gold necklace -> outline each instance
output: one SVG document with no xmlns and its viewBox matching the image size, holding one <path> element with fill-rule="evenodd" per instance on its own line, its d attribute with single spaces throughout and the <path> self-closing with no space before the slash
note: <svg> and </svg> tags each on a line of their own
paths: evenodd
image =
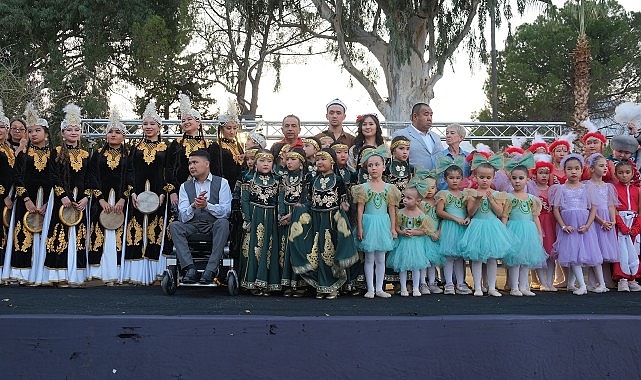
<svg viewBox="0 0 641 380">
<path fill-rule="evenodd" d="M 160 151 L 166 151 L 166 145 L 164 142 L 143 140 L 139 145 L 137 149 L 143 152 L 143 158 L 145 162 L 149 165 L 155 160 L 156 153 Z"/>
<path fill-rule="evenodd" d="M 121 154 L 120 149 L 118 149 L 108 148 L 103 154 L 107 159 L 107 166 L 111 169 L 113 170 L 117 168 L 121 160 Z"/>
<path fill-rule="evenodd" d="M 34 147 L 28 151 L 28 155 L 32 157 L 34 161 L 34 166 L 38 171 L 42 171 L 46 167 L 48 159 L 50 156 L 50 152 L 48 148 L 38 148 Z"/>
</svg>

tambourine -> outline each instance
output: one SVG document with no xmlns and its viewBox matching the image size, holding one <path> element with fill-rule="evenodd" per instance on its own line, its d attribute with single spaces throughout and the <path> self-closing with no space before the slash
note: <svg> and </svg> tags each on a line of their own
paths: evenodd
<svg viewBox="0 0 641 380">
<path fill-rule="evenodd" d="M 77 225 L 82 219 L 84 212 L 73 207 L 77 204 L 74 203 L 74 206 L 70 207 L 61 206 L 59 210 L 58 215 L 61 221 L 65 226 L 70 227 Z"/>
<path fill-rule="evenodd" d="M 139 211 L 145 214 L 150 214 L 154 212 L 159 208 L 160 204 L 159 205 L 160 200 L 158 195 L 153 192 L 149 191 L 144 191 L 137 196 L 138 208 Z"/>
<path fill-rule="evenodd" d="M 39 233 L 42 231 L 44 219 L 44 216 L 38 213 L 32 213 L 27 211 L 23 218 L 23 223 L 25 227 L 29 232 L 34 233 Z"/>
<path fill-rule="evenodd" d="M 110 213 L 106 213 L 103 209 L 99 216 L 99 220 L 101 224 L 105 229 L 110 230 L 115 230 L 122 226 L 124 222 L 125 217 L 123 213 L 118 214 L 114 212 Z"/>
<path fill-rule="evenodd" d="M 5 208 L 3 211 L 2 220 L 5 227 L 9 228 L 11 219 L 12 209 L 5 207 Z"/>
</svg>

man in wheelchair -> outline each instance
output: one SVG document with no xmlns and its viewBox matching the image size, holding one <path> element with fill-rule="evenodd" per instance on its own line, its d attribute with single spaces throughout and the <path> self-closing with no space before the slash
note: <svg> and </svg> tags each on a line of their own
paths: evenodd
<svg viewBox="0 0 641 380">
<path fill-rule="evenodd" d="M 180 220 L 170 223 L 170 230 L 178 261 L 186 273 L 182 280 L 183 283 L 196 283 L 198 279 L 198 274 L 188 246 L 188 237 L 195 234 L 212 234 L 212 250 L 206 267 L 199 281 L 203 284 L 208 284 L 212 282 L 217 273 L 219 265 L 229 233 L 229 223 L 228 218 L 231 211 L 232 194 L 227 179 L 210 174 L 210 154 L 204 150 L 196 150 L 189 155 L 188 165 L 191 178 L 180 186 L 178 210 Z"/>
</svg>

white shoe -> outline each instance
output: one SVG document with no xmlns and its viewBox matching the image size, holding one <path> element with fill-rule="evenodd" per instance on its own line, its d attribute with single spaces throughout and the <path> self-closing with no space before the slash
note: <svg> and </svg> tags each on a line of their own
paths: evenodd
<svg viewBox="0 0 641 380">
<path fill-rule="evenodd" d="M 483 296 L 483 291 L 480 289 L 476 289 L 473 294 L 475 296 Z"/>
<path fill-rule="evenodd" d="M 635 281 L 628 281 L 628 286 L 630 291 L 635 292 L 641 291 L 641 285 L 639 284 Z"/>
<path fill-rule="evenodd" d="M 408 291 L 406 290 L 401 290 L 400 292 L 400 296 L 403 297 L 408 297 L 409 295 Z"/>
<path fill-rule="evenodd" d="M 439 294 L 443 293 L 443 289 L 441 289 L 438 285 L 434 284 L 429 284 L 428 286 L 431 294 Z"/>
<path fill-rule="evenodd" d="M 597 290 L 596 292 L 597 287 L 594 285 L 588 285 L 590 284 L 586 285 L 586 288 L 588 292 L 595 292 L 596 294 Z"/>
<path fill-rule="evenodd" d="M 629 284 L 627 279 L 620 279 L 618 283 L 617 288 L 619 292 L 630 292 Z M 638 287 L 638 284 L 637 285 Z"/>
<path fill-rule="evenodd" d="M 488 291 L 488 295 L 496 297 L 500 297 L 503 295 L 495 289 L 489 289 Z"/>
<path fill-rule="evenodd" d="M 364 295 L 365 298 L 373 299 L 375 295 L 374 291 L 367 291 Z"/>
<path fill-rule="evenodd" d="M 511 290 L 510 291 L 510 295 L 513 296 L 523 296 L 522 292 L 518 289 L 513 289 Z"/>
<path fill-rule="evenodd" d="M 587 294 L 588 291 L 586 286 L 583 286 L 573 291 L 573 294 L 578 295 L 583 295 Z"/>
<path fill-rule="evenodd" d="M 428 295 L 431 293 L 430 288 L 427 284 L 423 283 L 425 284 L 420 284 L 419 289 L 420 293 L 423 295 Z"/>
<path fill-rule="evenodd" d="M 525 296 L 535 296 L 536 294 L 529 289 L 520 289 L 521 293 Z"/>
<path fill-rule="evenodd" d="M 391 298 L 392 296 L 392 295 L 384 291 L 376 291 L 375 295 L 378 297 L 383 298 Z"/>
<path fill-rule="evenodd" d="M 452 284 L 448 284 L 450 285 L 445 285 L 444 295 L 452 295 L 456 294 L 454 285 Z"/>
<path fill-rule="evenodd" d="M 606 285 L 601 285 L 597 287 L 594 290 L 595 293 L 604 293 L 608 291 L 608 289 L 604 286 Z"/>
<path fill-rule="evenodd" d="M 422 292 L 421 294 L 420 290 L 416 289 L 414 291 L 413 289 L 412 296 L 414 297 L 418 297 L 422 296 Z"/>
<path fill-rule="evenodd" d="M 456 292 L 457 294 L 466 295 L 472 294 L 472 291 L 466 284 L 456 285 Z"/>
</svg>

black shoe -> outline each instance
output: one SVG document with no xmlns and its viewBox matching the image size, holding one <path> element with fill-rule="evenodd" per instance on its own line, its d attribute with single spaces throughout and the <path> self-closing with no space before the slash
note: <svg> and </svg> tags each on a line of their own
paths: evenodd
<svg viewBox="0 0 641 380">
<path fill-rule="evenodd" d="M 205 270 L 201 277 L 199 281 L 199 283 L 204 284 L 211 284 L 213 281 L 213 272 L 208 270 Z"/>
<path fill-rule="evenodd" d="M 189 268 L 182 279 L 182 283 L 187 284 L 192 284 L 196 283 L 198 279 L 197 276 L 198 274 L 195 268 Z"/>
</svg>

